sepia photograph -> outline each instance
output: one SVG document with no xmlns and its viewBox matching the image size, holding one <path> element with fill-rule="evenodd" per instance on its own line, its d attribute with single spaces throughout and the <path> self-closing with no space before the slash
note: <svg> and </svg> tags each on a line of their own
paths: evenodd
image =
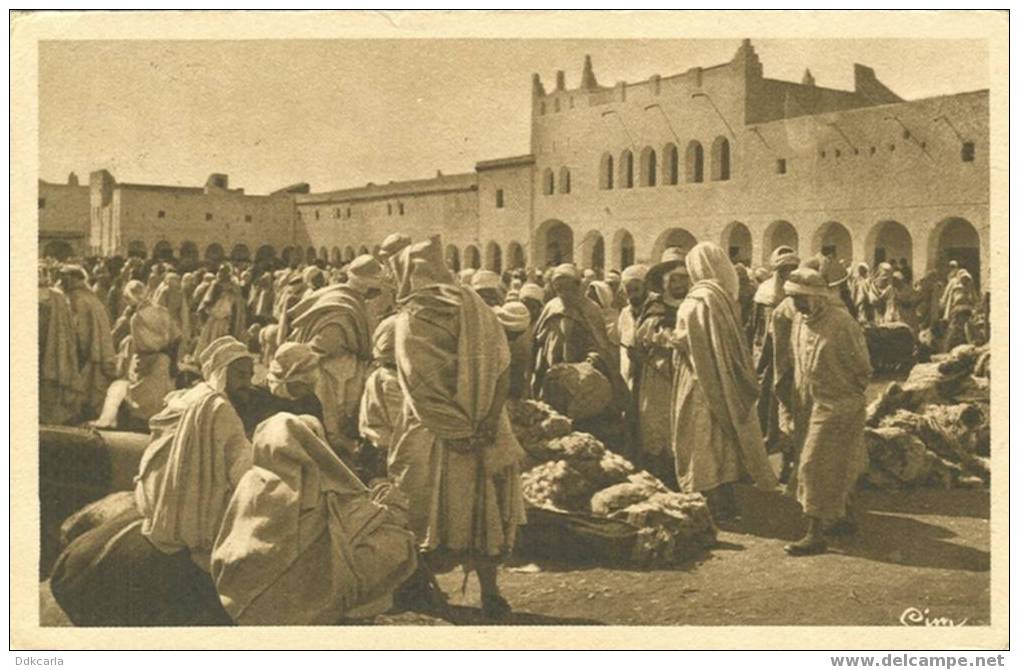
<svg viewBox="0 0 1019 670">
<path fill-rule="evenodd" d="M 25 101 L 12 123 L 12 208 L 12 310 L 24 315 L 12 337 L 12 458 L 12 541 L 27 550 L 12 563 L 12 614 L 25 618 L 15 648 L 313 647 L 698 648 L 1006 648 L 1008 644 L 1008 257 L 1007 12 L 391 12 L 168 12 L 25 12 L 12 14 L 12 105 Z M 625 627 L 635 638 L 603 636 L 596 627 Z M 238 626 L 261 626 L 257 640 L 230 632 Z M 450 637 L 445 625 L 491 637 Z"/>
</svg>

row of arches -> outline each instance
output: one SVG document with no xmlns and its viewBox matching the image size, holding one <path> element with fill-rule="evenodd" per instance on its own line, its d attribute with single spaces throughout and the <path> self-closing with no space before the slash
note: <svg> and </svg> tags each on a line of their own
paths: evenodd
<svg viewBox="0 0 1019 670">
<path fill-rule="evenodd" d="M 445 260 L 447 267 L 457 272 L 463 269 L 485 269 L 500 273 L 506 271 L 525 268 L 527 264 L 527 255 L 524 247 L 520 242 L 512 241 L 507 245 L 505 255 L 501 245 L 493 240 L 485 245 L 483 254 L 478 245 L 468 244 L 462 250 L 454 244 L 447 245 L 445 249 Z"/>
<path fill-rule="evenodd" d="M 701 183 L 705 181 L 705 153 L 703 145 L 698 140 L 690 140 L 684 152 L 681 172 L 680 152 L 676 144 L 669 142 L 659 151 L 648 145 L 640 151 L 636 171 L 633 152 L 629 149 L 624 150 L 617 159 L 609 151 L 602 155 L 599 167 L 599 187 L 604 190 L 633 188 L 636 184 L 642 187 L 652 187 L 662 185 L 676 185 L 683 181 L 687 183 Z M 731 147 L 728 138 L 719 135 L 711 144 L 710 178 L 714 181 L 724 181 L 731 179 Z"/>
<path fill-rule="evenodd" d="M 944 272 L 949 261 L 954 260 L 976 277 L 980 276 L 980 235 L 967 219 L 952 217 L 936 223 L 928 239 L 928 249 L 925 259 L 916 258 L 913 237 L 905 225 L 893 220 L 881 220 L 867 230 L 864 240 L 864 258 L 854 258 L 853 235 L 846 226 L 836 221 L 828 221 L 815 230 L 808 244 L 802 246 L 799 233 L 793 224 L 784 220 L 774 221 L 764 228 L 760 240 L 763 249 L 754 249 L 754 236 L 745 224 L 735 221 L 725 226 L 717 240 L 733 259 L 748 266 L 757 265 L 779 246 L 788 246 L 803 254 L 829 253 L 844 261 L 862 261 L 872 265 L 886 261 L 904 259 L 911 268 L 921 260 L 926 268 Z M 568 262 L 577 263 L 586 268 L 603 269 L 611 268 L 622 269 L 637 261 L 633 234 L 626 230 L 615 231 L 611 241 L 611 258 L 607 258 L 605 239 L 599 231 L 589 231 L 579 242 L 575 242 L 573 229 L 562 221 L 550 220 L 540 225 L 535 234 L 534 263 L 540 267 Z M 687 229 L 675 227 L 664 230 L 656 239 L 649 254 L 643 259 L 653 262 L 667 247 L 678 246 L 689 249 L 700 240 Z"/>
</svg>

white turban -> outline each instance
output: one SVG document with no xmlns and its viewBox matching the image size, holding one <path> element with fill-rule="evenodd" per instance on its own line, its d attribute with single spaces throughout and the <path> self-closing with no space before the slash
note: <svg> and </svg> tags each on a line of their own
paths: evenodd
<svg viewBox="0 0 1019 670">
<path fill-rule="evenodd" d="M 621 278 L 621 282 L 624 286 L 630 282 L 635 281 L 645 281 L 649 270 L 649 266 L 642 264 L 636 264 L 627 267 L 622 273 Z"/>
<path fill-rule="evenodd" d="M 526 331 L 530 324 L 530 313 L 526 306 L 520 302 L 509 302 L 504 305 L 493 308 L 494 311 L 500 323 L 506 331 L 517 333 Z"/>
<path fill-rule="evenodd" d="M 519 298 L 522 300 L 528 298 L 543 303 L 545 300 L 545 289 L 537 284 L 528 282 L 524 284 L 519 290 Z"/>
<path fill-rule="evenodd" d="M 499 275 L 492 271 L 486 270 L 480 270 L 473 274 L 471 278 L 471 287 L 477 290 L 489 289 L 494 290 L 502 290 L 502 284 Z"/>
<path fill-rule="evenodd" d="M 199 357 L 203 378 L 218 392 L 222 393 L 226 386 L 226 368 L 235 361 L 246 357 L 250 358 L 250 354 L 244 344 L 232 336 L 227 335 L 219 338 L 210 343 L 201 353 Z"/>
<path fill-rule="evenodd" d="M 267 377 L 267 382 L 271 392 L 278 397 L 292 399 L 286 388 L 287 383 L 304 382 L 314 387 L 320 377 L 318 357 L 307 344 L 289 342 L 280 346 L 269 366 Z"/>
</svg>

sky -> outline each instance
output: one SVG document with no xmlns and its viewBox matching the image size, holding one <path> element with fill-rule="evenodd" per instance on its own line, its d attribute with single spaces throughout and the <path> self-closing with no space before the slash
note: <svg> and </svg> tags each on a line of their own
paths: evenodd
<svg viewBox="0 0 1019 670">
<path fill-rule="evenodd" d="M 313 192 L 378 183 L 470 171 L 477 161 L 528 153 L 531 75 L 539 72 L 548 91 L 554 87 L 556 69 L 565 70 L 568 89 L 578 86 L 584 55 L 590 53 L 600 85 L 677 74 L 695 66 L 708 66 L 730 61 L 740 40 L 351 40 L 290 40 L 184 41 L 52 41 L 39 44 L 40 178 L 61 183 L 74 170 L 84 184 L 90 171 L 106 168 L 121 182 L 200 186 L 213 171 L 230 174 L 230 185 L 258 195 L 298 182 L 309 182 Z M 798 82 L 808 66 L 819 86 L 852 89 L 854 62 L 872 66 L 882 81 L 903 98 L 910 99 L 988 88 L 989 74 L 985 43 L 972 40 L 768 40 L 753 40 L 767 77 Z"/>
</svg>

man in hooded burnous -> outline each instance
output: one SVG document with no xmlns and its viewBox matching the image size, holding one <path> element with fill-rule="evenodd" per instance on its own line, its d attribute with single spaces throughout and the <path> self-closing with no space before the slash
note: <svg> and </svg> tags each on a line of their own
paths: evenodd
<svg viewBox="0 0 1019 670">
<path fill-rule="evenodd" d="M 58 559 L 50 583 L 55 598 L 76 624 L 109 626 L 223 624 L 231 622 L 219 602 L 209 571 L 211 554 L 233 492 L 252 463 L 252 450 L 235 407 L 246 403 L 254 365 L 243 343 L 227 335 L 210 344 L 199 356 L 204 380 L 191 388 L 169 393 L 165 408 L 149 420 L 152 438 L 141 459 L 134 492 L 135 506 L 76 538 Z"/>
<path fill-rule="evenodd" d="M 86 273 L 80 266 L 66 265 L 61 268 L 61 284 L 70 308 L 76 339 L 79 370 L 84 388 L 83 417 L 88 419 L 95 418 L 103 407 L 108 387 L 116 372 L 116 359 L 111 326 L 106 307 L 88 286 Z"/>
<path fill-rule="evenodd" d="M 39 419 L 41 424 L 70 424 L 79 418 L 84 397 L 84 386 L 79 370 L 77 340 L 70 306 L 64 294 L 49 285 L 49 272 L 41 266 L 39 272 Z"/>
<path fill-rule="evenodd" d="M 691 289 L 678 308 L 673 342 L 675 372 L 672 421 L 677 478 L 683 491 L 704 493 L 714 516 L 720 520 L 737 516 L 733 485 L 747 474 L 760 489 L 772 490 L 777 482 L 766 455 L 756 409 L 759 392 L 758 381 L 740 318 L 738 299 L 739 281 L 734 267 L 721 247 L 712 243 L 700 243 L 692 248 L 685 258 Z"/>
<path fill-rule="evenodd" d="M 647 285 L 649 293 L 638 317 L 635 348 L 640 352 L 641 366 L 638 399 L 640 451 L 638 460 L 641 465 L 667 482 L 673 482 L 675 469 L 671 447 L 670 405 L 674 373 L 672 339 L 676 323 L 676 313 L 689 288 L 689 277 L 685 265 L 686 251 L 678 247 L 670 247 L 664 251 L 659 262 L 650 268 L 647 274 Z"/>
<path fill-rule="evenodd" d="M 290 340 L 309 345 L 318 357 L 320 373 L 315 389 L 322 406 L 326 435 L 329 443 L 345 457 L 353 456 L 357 450 L 357 424 L 360 401 L 372 354 L 372 336 L 375 327 L 365 303 L 379 294 L 383 281 L 382 266 L 371 255 L 361 255 L 347 267 L 348 281 L 343 284 L 326 286 L 309 295 L 290 310 L 288 316 L 291 326 Z"/>
<path fill-rule="evenodd" d="M 561 363 L 577 363 L 585 361 L 593 352 L 618 375 L 618 347 L 613 345 L 608 337 L 603 316 L 597 305 L 584 296 L 581 274 L 573 264 L 562 264 L 551 271 L 551 283 L 556 296 L 546 304 L 535 326 L 536 365 L 532 384 L 535 397 L 542 397 L 545 375 L 552 366 Z"/>
<path fill-rule="evenodd" d="M 786 481 L 793 463 L 791 439 L 792 429 L 791 399 L 792 387 L 792 360 L 789 347 L 791 326 L 795 311 L 790 301 L 785 300 L 784 284 L 790 274 L 801 262 L 792 247 L 780 246 L 773 251 L 770 261 L 772 275 L 759 286 L 754 298 L 754 310 L 752 320 L 752 348 L 761 391 L 758 407 L 758 414 L 768 453 L 783 453 L 783 469 L 779 480 Z"/>
<path fill-rule="evenodd" d="M 497 585 L 497 566 L 514 546 L 517 529 L 525 520 L 519 466 L 524 453 L 514 437 L 504 405 L 510 390 L 510 350 L 496 314 L 471 287 L 458 283 L 444 264 L 441 241 L 436 237 L 405 248 L 393 262 L 398 285 L 397 300 L 400 307 L 395 324 L 395 355 L 397 371 L 406 404 L 394 427 L 388 474 L 410 498 L 410 524 L 426 562 L 435 569 L 452 561 L 478 573 L 483 611 L 494 618 L 510 611 Z"/>
<path fill-rule="evenodd" d="M 215 280 L 205 292 L 198 308 L 198 316 L 205 319 L 196 344 L 195 352 L 202 352 L 212 341 L 227 335 L 239 338 L 244 334 L 246 326 L 246 305 L 241 292 L 240 286 L 233 281 L 230 265 L 223 264 L 219 269 Z"/>
<path fill-rule="evenodd" d="M 792 325 L 791 348 L 794 365 L 795 440 L 799 456 L 795 482 L 791 482 L 790 490 L 794 490 L 808 522 L 807 532 L 802 539 L 786 547 L 786 552 L 797 556 L 821 553 L 827 550 L 823 532 L 853 532 L 855 526 L 849 503 L 858 478 L 867 463 L 863 432 L 866 414 L 865 391 L 872 371 L 865 339 L 860 327 L 850 314 L 831 303 L 824 278 L 816 271 L 801 267 L 792 273 L 785 285 L 785 292 L 792 297 L 797 312 Z"/>
</svg>

